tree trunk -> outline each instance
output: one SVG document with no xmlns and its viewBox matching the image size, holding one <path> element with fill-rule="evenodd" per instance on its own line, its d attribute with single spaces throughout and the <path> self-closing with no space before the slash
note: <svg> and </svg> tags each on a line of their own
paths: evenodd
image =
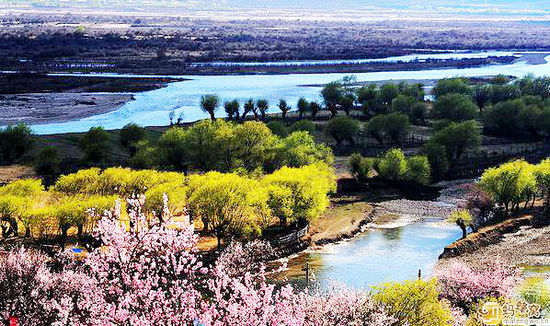
<svg viewBox="0 0 550 326">
<path fill-rule="evenodd" d="M 462 238 L 466 238 L 467 236 L 467 228 L 464 222 L 465 221 L 463 221 L 459 219 L 460 220 L 457 220 L 456 224 L 461 228 L 462 232 L 463 233 Z"/>
<path fill-rule="evenodd" d="M 210 116 L 212 121 L 215 121 L 215 114 L 212 110 L 212 112 L 210 112 Z"/>
<path fill-rule="evenodd" d="M 30 226 L 26 226 L 25 229 L 25 238 L 29 238 L 31 235 L 31 233 Z"/>
</svg>

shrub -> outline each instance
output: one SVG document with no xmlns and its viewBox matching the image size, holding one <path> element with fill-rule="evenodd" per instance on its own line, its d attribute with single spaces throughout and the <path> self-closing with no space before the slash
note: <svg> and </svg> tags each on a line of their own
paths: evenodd
<svg viewBox="0 0 550 326">
<path fill-rule="evenodd" d="M 308 120 L 301 120 L 299 121 L 294 123 L 291 127 L 291 132 L 300 131 L 306 131 L 312 135 L 314 135 L 315 131 L 315 125 L 312 121 Z"/>
<path fill-rule="evenodd" d="M 383 143 L 384 139 L 386 136 L 386 120 L 384 115 L 376 115 L 376 116 L 370 119 L 368 123 L 367 128 L 366 130 L 369 135 L 374 138 L 381 144 Z"/>
<path fill-rule="evenodd" d="M 359 122 L 352 118 L 345 116 L 341 116 L 332 118 L 328 123 L 325 128 L 325 133 L 335 139 L 337 145 L 341 145 L 342 141 L 346 141 L 350 144 L 354 145 L 354 137 L 358 134 L 359 130 Z"/>
<path fill-rule="evenodd" d="M 372 171 L 375 167 L 375 159 L 365 158 L 357 153 L 350 155 L 349 164 L 350 172 L 354 178 L 361 180 L 367 179 L 371 174 Z"/>
<path fill-rule="evenodd" d="M 426 103 L 422 102 L 419 102 L 412 107 L 410 116 L 413 122 L 416 123 L 424 123 L 426 119 L 427 115 L 427 107 Z"/>
<path fill-rule="evenodd" d="M 375 288 L 375 292 L 373 295 L 373 300 L 383 305 L 391 316 L 398 320 L 390 325 L 448 325 L 451 319 L 451 315 L 449 307 L 443 302 L 439 300 L 439 294 L 437 280 L 426 281 L 420 280 L 415 281 L 406 281 L 402 283 L 386 283 Z"/>
<path fill-rule="evenodd" d="M 5 164 L 11 164 L 19 160 L 32 148 L 34 141 L 30 128 L 24 124 L 19 124 L 15 126 L 11 125 L 5 128 L 0 128 L 0 163 Z"/>
<path fill-rule="evenodd" d="M 289 132 L 289 129 L 282 123 L 278 121 L 272 121 L 268 123 L 267 124 L 268 128 L 270 129 L 273 134 L 278 136 L 280 137 L 284 137 L 288 136 Z"/>
<path fill-rule="evenodd" d="M 407 159 L 407 165 L 408 169 L 407 174 L 407 179 L 408 179 L 419 184 L 426 185 L 430 183 L 431 177 L 431 168 L 427 156 L 413 156 Z"/>
<path fill-rule="evenodd" d="M 381 178 L 388 180 L 405 180 L 408 170 L 407 161 L 403 152 L 401 149 L 390 149 L 381 156 L 378 162 L 378 171 Z"/>
<path fill-rule="evenodd" d="M 392 102 L 392 110 L 395 112 L 399 112 L 409 115 L 407 116 L 411 116 L 413 107 L 418 103 L 417 99 L 411 96 L 399 95 L 399 96 L 395 98 Z"/>
</svg>

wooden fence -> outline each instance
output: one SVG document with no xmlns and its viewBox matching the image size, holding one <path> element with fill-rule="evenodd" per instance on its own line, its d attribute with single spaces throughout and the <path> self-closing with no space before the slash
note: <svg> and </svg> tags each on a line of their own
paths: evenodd
<svg viewBox="0 0 550 326">
<path fill-rule="evenodd" d="M 309 231 L 309 223 L 303 227 L 303 228 L 286 235 L 282 236 L 271 241 L 272 245 L 277 247 L 290 244 L 297 242 L 300 238 L 306 235 Z"/>
</svg>

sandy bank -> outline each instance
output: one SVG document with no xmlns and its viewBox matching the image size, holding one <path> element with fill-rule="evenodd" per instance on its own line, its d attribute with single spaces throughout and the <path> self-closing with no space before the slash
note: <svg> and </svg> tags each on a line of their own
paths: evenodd
<svg viewBox="0 0 550 326">
<path fill-rule="evenodd" d="M 44 123 L 69 121 L 109 112 L 117 109 L 127 102 L 133 99 L 133 95 L 126 93 L 27 93 L 29 94 L 6 95 L 0 95 L 0 125 L 14 124 L 21 122 L 28 124 L 39 124 Z"/>
</svg>

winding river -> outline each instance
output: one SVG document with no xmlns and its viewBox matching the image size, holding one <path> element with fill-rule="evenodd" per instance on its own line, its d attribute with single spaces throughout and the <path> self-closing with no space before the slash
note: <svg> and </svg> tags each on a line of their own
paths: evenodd
<svg viewBox="0 0 550 326">
<path fill-rule="evenodd" d="M 115 129 L 123 127 L 127 123 L 134 122 L 144 126 L 167 125 L 169 113 L 174 110 L 177 118 L 182 112 L 184 121 L 194 121 L 208 116 L 199 109 L 200 96 L 206 94 L 218 94 L 223 101 L 236 98 L 242 102 L 249 98 L 266 98 L 271 104 L 271 110 L 276 111 L 275 104 L 281 99 L 286 99 L 288 103 L 293 104 L 302 96 L 310 100 L 319 100 L 320 87 L 304 86 L 305 85 L 319 85 L 343 78 L 347 74 L 335 73 L 322 74 L 258 75 L 204 76 L 169 76 L 188 80 L 172 83 L 164 88 L 135 94 L 135 100 L 127 103 L 115 111 L 72 121 L 35 125 L 31 127 L 36 134 L 46 134 L 87 131 L 92 126 L 102 126 L 107 129 Z M 457 76 L 475 77 L 502 74 L 520 76 L 531 73 L 536 76 L 550 75 L 550 55 L 545 58 L 545 64 L 530 64 L 520 59 L 511 64 L 501 65 L 490 65 L 472 68 L 458 69 L 436 69 L 432 70 L 359 73 L 355 74 L 359 81 L 411 80 L 434 79 Z M 405 56 L 401 57 L 385 58 L 392 61 L 409 61 L 419 57 Z M 421 59 L 439 58 L 453 54 L 433 54 L 431 55 L 422 55 Z M 460 53 L 460 58 L 479 57 L 480 53 Z M 511 52 L 491 52 L 482 55 L 509 55 Z M 126 75 L 101 74 L 115 78 Z M 223 116 L 223 110 L 219 109 L 218 116 Z M 94 74 L 82 74 L 83 78 Z"/>
</svg>

